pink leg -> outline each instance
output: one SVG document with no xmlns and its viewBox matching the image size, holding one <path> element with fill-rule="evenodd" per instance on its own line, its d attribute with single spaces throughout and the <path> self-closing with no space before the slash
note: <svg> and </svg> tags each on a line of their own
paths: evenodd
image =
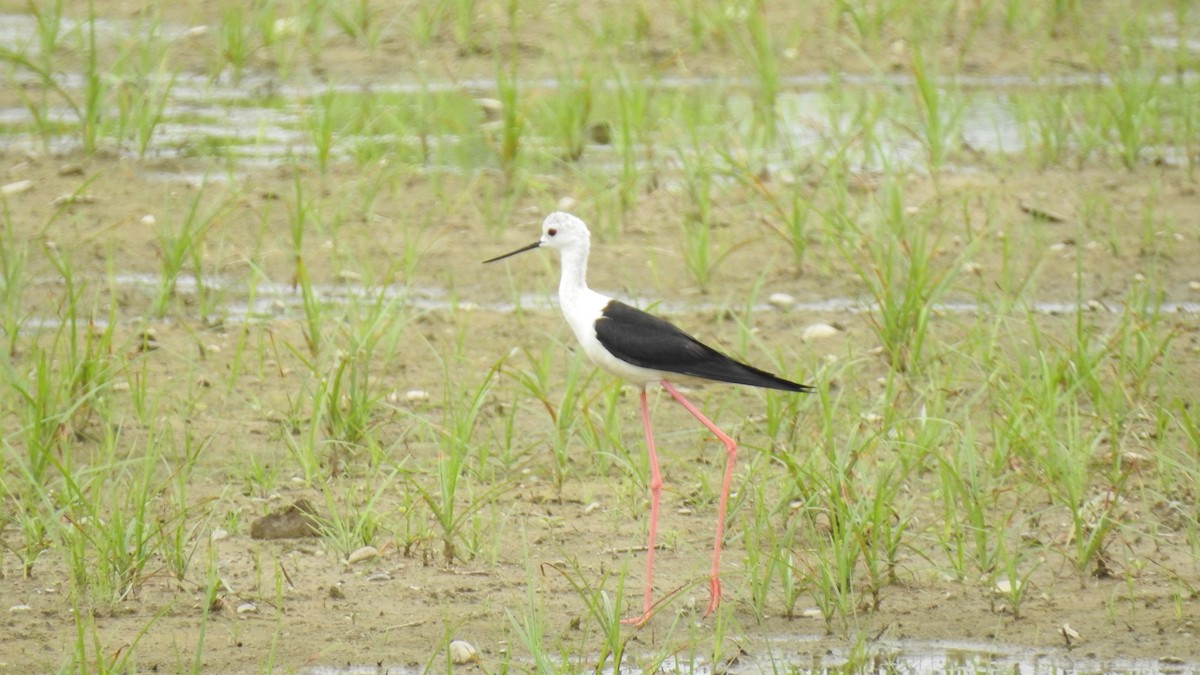
<svg viewBox="0 0 1200 675">
<path fill-rule="evenodd" d="M 652 616 L 652 581 L 656 540 L 656 530 L 662 486 L 662 480 L 654 444 L 646 391 L 643 387 L 640 397 L 644 431 L 649 460 L 651 476 L 650 480 L 651 506 L 647 551 L 646 577 L 643 612 L 640 616 L 622 620 L 622 624 L 642 626 Z"/>
<path fill-rule="evenodd" d="M 668 382 L 665 378 L 660 385 L 722 442 L 726 450 L 727 458 L 718 510 L 718 514 L 710 580 L 710 602 L 705 613 L 707 617 L 720 604 L 721 588 L 719 577 L 719 564 L 728 497 L 730 490 L 733 470 L 737 452 L 737 445 L 733 439 L 723 432 Z"/>
</svg>

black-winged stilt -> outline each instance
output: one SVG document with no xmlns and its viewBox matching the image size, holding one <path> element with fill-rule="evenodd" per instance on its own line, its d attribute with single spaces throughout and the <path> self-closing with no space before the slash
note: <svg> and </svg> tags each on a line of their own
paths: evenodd
<svg viewBox="0 0 1200 675">
<path fill-rule="evenodd" d="M 557 250 L 561 258 L 561 275 L 558 294 L 563 315 L 587 355 L 598 366 L 616 376 L 639 386 L 642 418 L 650 468 L 651 508 L 647 549 L 647 566 L 643 613 L 622 623 L 641 626 L 653 615 L 652 583 L 656 530 L 662 484 L 653 438 L 646 389 L 657 383 L 720 440 L 726 449 L 727 458 L 719 504 L 710 581 L 710 598 L 705 617 L 719 605 L 721 594 L 719 565 L 727 503 L 737 448 L 736 442 L 707 418 L 669 382 L 673 379 L 711 380 L 793 392 L 812 392 L 812 387 L 792 382 L 732 359 L 700 342 L 671 323 L 590 289 L 585 282 L 591 235 L 585 223 L 573 215 L 555 211 L 544 220 L 540 240 L 515 251 L 484 261 L 490 263 L 543 246 Z"/>
</svg>

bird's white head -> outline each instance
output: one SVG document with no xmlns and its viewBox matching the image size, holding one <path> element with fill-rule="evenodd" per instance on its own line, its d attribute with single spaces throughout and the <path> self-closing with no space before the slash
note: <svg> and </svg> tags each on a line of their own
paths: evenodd
<svg viewBox="0 0 1200 675">
<path fill-rule="evenodd" d="M 494 262 L 540 247 L 547 247 L 557 250 L 563 257 L 565 265 L 568 259 L 575 262 L 581 268 L 585 265 L 590 242 L 590 233 L 585 223 L 577 217 L 564 212 L 555 212 L 547 216 L 542 225 L 542 235 L 538 241 L 509 253 L 484 261 L 486 263 Z"/>
<path fill-rule="evenodd" d="M 542 225 L 542 235 L 539 241 L 540 246 L 556 249 L 561 252 L 576 249 L 587 249 L 590 242 L 590 233 L 586 225 L 580 218 L 565 212 L 554 212 L 547 216 Z"/>
</svg>

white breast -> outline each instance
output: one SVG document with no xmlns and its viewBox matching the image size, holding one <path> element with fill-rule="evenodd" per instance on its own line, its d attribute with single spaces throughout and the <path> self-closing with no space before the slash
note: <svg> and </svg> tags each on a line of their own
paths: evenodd
<svg viewBox="0 0 1200 675">
<path fill-rule="evenodd" d="M 589 289 L 583 289 L 583 292 L 571 293 L 569 298 L 560 296 L 563 314 L 585 353 L 598 367 L 617 377 L 642 387 L 658 382 L 666 377 L 666 372 L 641 367 L 626 362 L 612 355 L 596 338 L 595 323 L 602 315 L 603 310 L 612 299 Z"/>
</svg>

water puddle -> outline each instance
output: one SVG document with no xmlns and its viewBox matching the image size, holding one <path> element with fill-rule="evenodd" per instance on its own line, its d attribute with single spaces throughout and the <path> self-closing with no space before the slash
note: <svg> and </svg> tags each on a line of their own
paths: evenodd
<svg viewBox="0 0 1200 675">
<path fill-rule="evenodd" d="M 344 308 L 356 304 L 381 302 L 417 311 L 486 311 L 500 313 L 523 311 L 557 312 L 558 304 L 555 295 L 544 293 L 521 293 L 515 301 L 475 301 L 436 287 L 394 284 L 374 286 L 350 283 L 311 284 L 313 298 L 324 308 Z M 193 299 L 188 306 L 198 306 L 201 292 L 208 297 L 208 317 L 229 324 L 255 323 L 305 318 L 304 295 L 291 284 L 263 281 L 249 288 L 247 282 L 213 277 L 204 278 L 202 287 L 194 276 L 182 275 L 175 282 L 175 295 Z M 783 305 L 761 302 L 748 305 L 749 312 L 782 312 L 814 315 L 870 313 L 877 310 L 879 305 L 867 299 L 843 297 L 815 300 L 799 300 Z M 1116 315 L 1127 311 L 1122 303 L 1085 303 L 1054 301 L 1025 301 L 1018 307 L 1040 315 L 1067 315 L 1079 311 Z M 94 279 L 92 283 L 152 297 L 161 291 L 161 277 L 147 274 L 117 274 L 108 279 Z M 728 304 L 702 301 L 653 303 L 653 311 L 666 315 L 727 311 Z M 968 315 L 994 312 L 996 307 L 970 302 L 946 302 L 933 305 L 934 313 Z M 1200 302 L 1164 302 L 1154 308 L 1160 314 L 1200 314 Z M 27 317 L 21 325 L 25 333 L 57 328 L 61 321 L 51 317 Z M 612 293 L 616 297 L 636 306 L 650 307 L 650 300 Z M 106 325 L 103 316 L 95 318 L 96 325 Z M 40 284 L 57 284 L 56 280 L 40 280 Z"/>
<path fill-rule="evenodd" d="M 395 156 L 428 172 L 473 172 L 496 162 L 478 99 L 496 97 L 500 84 L 492 78 L 467 78 L 455 81 L 321 82 L 297 86 L 252 71 L 238 78 L 187 73 L 164 73 L 139 77 L 137 84 L 149 98 L 164 96 L 162 113 L 145 156 L 156 158 L 211 156 L 233 159 L 246 168 L 278 165 L 291 157 L 321 155 L 331 162 L 361 160 L 365 156 Z M 820 158 L 839 152 L 852 170 L 872 171 L 887 166 L 925 170 L 928 159 L 920 136 L 921 114 L 912 106 L 914 79 L 906 74 L 861 75 L 814 73 L 778 77 L 775 104 L 776 149 L 759 158 L 771 170 L 781 170 L 801 156 Z M 973 156 L 1022 152 L 1027 146 L 1020 107 L 1031 89 L 1051 94 L 1075 87 L 1108 87 L 1114 84 L 1106 74 L 1082 74 L 1046 77 L 961 75 L 945 79 L 942 104 L 949 145 L 960 143 L 970 151 L 939 167 L 940 171 L 972 171 Z M 726 138 L 751 138 L 761 121 L 760 82 L 751 77 L 664 76 L 630 81 L 600 80 L 592 85 L 610 99 L 619 90 L 665 93 L 684 98 L 680 108 L 717 107 Z M 47 123 L 71 128 L 78 123 L 78 112 L 52 97 L 34 114 L 28 101 L 0 109 L 0 147 L 68 153 L 78 149 L 79 139 L 69 134 L 46 137 L 28 130 Z M 640 170 L 672 168 L 711 153 L 712 148 L 691 148 L 655 137 L 652 146 L 637 143 L 621 150 L 605 142 L 588 142 L 579 165 L 603 173 L 617 173 L 632 161 Z M 98 41 L 115 43 L 139 32 L 166 43 L 185 39 L 195 27 L 97 19 L 95 29 Z M 533 120 L 548 96 L 569 97 L 579 84 L 551 78 L 526 78 L 516 85 L 530 103 L 521 111 Z M 837 141 L 838 130 L 850 129 L 871 98 L 893 97 L 884 114 L 873 122 L 871 147 L 857 148 Z M 35 54 L 36 24 L 29 15 L 0 14 L 0 47 Z M 529 125 L 521 140 L 523 150 L 553 162 L 565 152 L 563 139 L 537 135 L 532 130 L 554 126 L 548 119 Z M 80 73 L 54 73 L 56 87 L 82 101 L 86 78 Z M 1151 48 L 1194 50 L 1193 42 L 1166 37 L 1147 38 Z M 1186 72 L 1159 77 L 1161 87 L 1188 86 L 1199 74 Z M 1161 162 L 1187 162 L 1186 151 L 1169 147 L 1152 149 Z M 40 86 L 39 76 L 17 68 L 12 79 L 16 85 Z M 65 19 L 60 33 L 67 36 L 81 32 L 81 25 Z M 364 110 L 389 110 L 376 119 L 355 119 Z M 132 141 L 119 150 L 129 156 L 138 156 Z M 118 75 L 108 75 L 110 88 L 124 86 Z M 332 138 L 322 119 L 335 117 Z M 103 117 L 117 119 L 115 109 Z M 170 180 L 170 172 L 153 175 Z"/>
</svg>

